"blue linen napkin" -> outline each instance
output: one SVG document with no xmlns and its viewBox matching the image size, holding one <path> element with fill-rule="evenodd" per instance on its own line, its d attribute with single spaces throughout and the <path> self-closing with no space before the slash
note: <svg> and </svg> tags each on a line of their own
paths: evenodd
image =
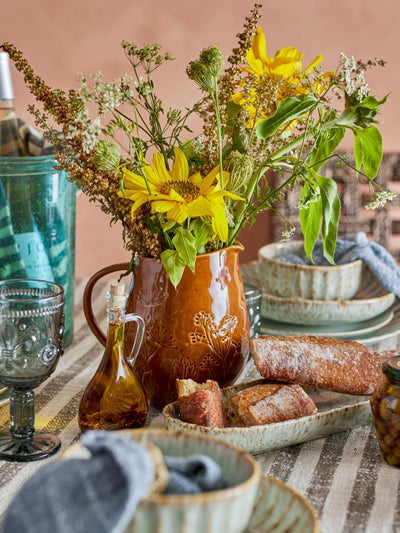
<svg viewBox="0 0 400 533">
<path fill-rule="evenodd" d="M 153 460 L 148 450 L 136 442 L 105 431 L 89 431 L 82 435 L 82 444 L 92 453 L 89 459 L 73 458 L 61 461 L 55 460 L 43 466 L 25 483 L 12 502 L 5 517 L 2 533 L 122 533 L 130 522 L 140 501 L 150 495 L 150 487 L 155 475 Z M 227 484 L 221 468 L 212 458 L 202 455 L 194 455 L 186 457 L 176 457 L 168 456 L 164 458 L 170 474 L 170 481 L 166 490 L 167 494 L 187 494 L 226 488 Z"/>
<path fill-rule="evenodd" d="M 343 235 L 337 241 L 334 258 L 337 265 L 348 263 L 360 259 L 367 265 L 386 290 L 393 293 L 400 299 L 400 268 L 393 256 L 381 245 L 373 241 L 369 240 L 365 232 L 360 232 Z M 313 264 L 320 266 L 326 266 L 330 264 L 323 256 L 323 251 L 322 242 L 319 238 L 313 250 Z M 312 265 L 304 252 L 304 256 L 296 256 L 292 254 L 284 256 L 280 259 L 287 263 Z"/>
</svg>

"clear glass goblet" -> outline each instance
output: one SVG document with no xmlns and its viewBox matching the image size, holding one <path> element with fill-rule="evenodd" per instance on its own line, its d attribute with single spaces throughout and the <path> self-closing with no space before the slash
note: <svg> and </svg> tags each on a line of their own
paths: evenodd
<svg viewBox="0 0 400 533">
<path fill-rule="evenodd" d="M 64 290 L 62 286 L 51 282 L 25 279 L 0 281 L 0 385 L 7 387 L 10 391 L 10 433 L 0 435 L 0 460 L 29 461 L 45 458 L 57 451 L 61 443 L 58 437 L 51 434 L 35 431 L 34 393 L 32 389 L 36 388 L 52 374 L 63 351 L 64 323 Z"/>
</svg>

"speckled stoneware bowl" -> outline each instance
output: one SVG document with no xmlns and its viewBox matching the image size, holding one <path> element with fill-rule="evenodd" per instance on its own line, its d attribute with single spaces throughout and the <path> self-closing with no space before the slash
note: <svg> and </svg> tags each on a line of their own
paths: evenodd
<svg viewBox="0 0 400 533">
<path fill-rule="evenodd" d="M 296 491 L 284 483 L 271 477 L 262 476 L 256 503 L 254 507 L 250 522 L 244 533 L 319 533 L 320 529 L 319 520 L 316 512 L 312 505 L 302 496 Z"/>
<path fill-rule="evenodd" d="M 250 519 L 256 498 L 261 476 L 258 463 L 249 455 L 235 447 L 207 436 L 199 435 L 178 431 L 158 429 L 145 429 L 141 430 L 125 430 L 119 434 L 138 441 L 150 442 L 160 448 L 163 454 L 182 457 L 198 453 L 207 455 L 212 458 L 220 465 L 229 484 L 227 489 L 193 495 L 171 495 L 155 494 L 140 503 L 127 532 L 132 533 L 236 533 L 244 531 Z"/>
<path fill-rule="evenodd" d="M 292 264 L 283 262 L 279 259 L 289 254 L 302 255 L 304 243 L 299 241 L 286 242 L 269 244 L 259 249 L 258 256 L 260 264 L 259 269 L 261 282 L 265 293 L 284 298 L 299 298 L 309 300 L 347 300 L 353 298 L 360 286 L 362 278 L 363 263 L 360 259 L 343 265 L 321 266 Z"/>
</svg>

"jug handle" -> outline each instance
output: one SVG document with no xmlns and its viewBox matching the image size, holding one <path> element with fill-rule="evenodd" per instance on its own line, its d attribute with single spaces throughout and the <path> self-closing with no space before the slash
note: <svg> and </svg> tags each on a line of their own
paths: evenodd
<svg viewBox="0 0 400 533">
<path fill-rule="evenodd" d="M 139 315 L 133 313 L 125 315 L 125 323 L 130 322 L 135 322 L 137 326 L 137 329 L 134 341 L 128 360 L 129 364 L 133 367 L 137 356 L 141 347 L 143 341 L 145 329 L 145 323 L 142 317 Z"/>
<path fill-rule="evenodd" d="M 92 305 L 92 295 L 93 289 L 97 282 L 103 277 L 111 273 L 119 271 L 127 271 L 129 267 L 129 262 L 119 263 L 108 266 L 101 269 L 90 278 L 86 285 L 83 296 L 83 308 L 86 319 L 92 332 L 104 346 L 106 343 L 106 336 L 100 327 L 94 315 Z"/>
</svg>

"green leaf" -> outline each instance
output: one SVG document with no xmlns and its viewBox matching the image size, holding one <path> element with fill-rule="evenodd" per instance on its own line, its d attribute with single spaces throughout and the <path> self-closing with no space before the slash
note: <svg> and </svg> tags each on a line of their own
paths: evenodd
<svg viewBox="0 0 400 533">
<path fill-rule="evenodd" d="M 384 96 L 379 102 L 374 96 L 368 96 L 363 99 L 360 104 L 360 106 L 365 107 L 371 109 L 375 109 L 386 102 L 388 95 Z"/>
<path fill-rule="evenodd" d="M 260 122 L 257 126 L 256 130 L 257 136 L 261 139 L 266 139 L 278 130 L 282 126 L 286 123 L 291 121 L 303 115 L 309 111 L 314 109 L 318 106 L 319 102 L 314 96 L 308 94 L 294 97 L 286 98 L 280 101 L 273 116 Z"/>
<path fill-rule="evenodd" d="M 175 247 L 177 252 L 186 265 L 194 272 L 195 265 L 196 259 L 196 253 L 195 238 L 192 233 L 188 230 L 181 227 L 178 227 L 175 232 L 175 236 L 173 237 L 172 242 Z"/>
<path fill-rule="evenodd" d="M 358 172 L 363 165 L 364 174 L 365 173 L 369 180 L 373 180 L 376 176 L 383 156 L 382 139 L 380 132 L 375 126 L 369 126 L 371 127 L 361 130 L 354 130 L 354 149 L 356 165 Z"/>
<path fill-rule="evenodd" d="M 163 265 L 167 273 L 172 284 L 176 288 L 182 277 L 186 264 L 180 256 L 176 250 L 169 249 L 162 252 L 160 257 Z"/>
<path fill-rule="evenodd" d="M 386 102 L 387 96 L 385 96 L 382 100 L 378 101 L 375 97 L 371 96 L 366 97 L 360 103 L 355 95 L 347 95 L 345 99 L 345 108 L 343 112 L 336 121 L 336 125 L 341 125 L 352 129 L 356 127 L 365 129 L 378 122 L 375 118 L 379 111 L 379 107 Z"/>
<path fill-rule="evenodd" d="M 333 154 L 334 150 L 338 147 L 343 138 L 345 134 L 345 128 L 341 127 L 336 127 L 329 131 L 326 135 L 319 137 L 315 147 L 311 153 L 309 166 L 313 168 L 314 171 L 318 171 L 323 165 L 329 157 Z"/>
<path fill-rule="evenodd" d="M 175 227 L 176 226 L 176 222 L 172 221 L 166 221 L 165 224 L 163 224 L 162 228 L 165 233 L 169 231 Z"/>
<path fill-rule="evenodd" d="M 322 219 L 322 206 L 321 199 L 308 203 L 307 208 L 300 208 L 299 212 L 301 227 L 304 238 L 304 249 L 310 261 L 313 261 L 312 256 L 312 252 L 320 232 Z M 307 194 L 307 187 L 302 187 L 302 195 Z"/>
<path fill-rule="evenodd" d="M 204 221 L 199 218 L 191 220 L 190 228 L 193 233 L 195 240 L 195 246 L 197 251 L 201 249 L 210 239 L 213 230 L 211 225 Z"/>
<path fill-rule="evenodd" d="M 324 256 L 331 264 L 334 264 L 334 257 L 340 213 L 340 200 L 337 191 L 337 183 L 332 179 L 316 175 L 316 180 L 320 188 L 321 197 L 322 217 L 323 217 L 321 234 Z"/>
</svg>

